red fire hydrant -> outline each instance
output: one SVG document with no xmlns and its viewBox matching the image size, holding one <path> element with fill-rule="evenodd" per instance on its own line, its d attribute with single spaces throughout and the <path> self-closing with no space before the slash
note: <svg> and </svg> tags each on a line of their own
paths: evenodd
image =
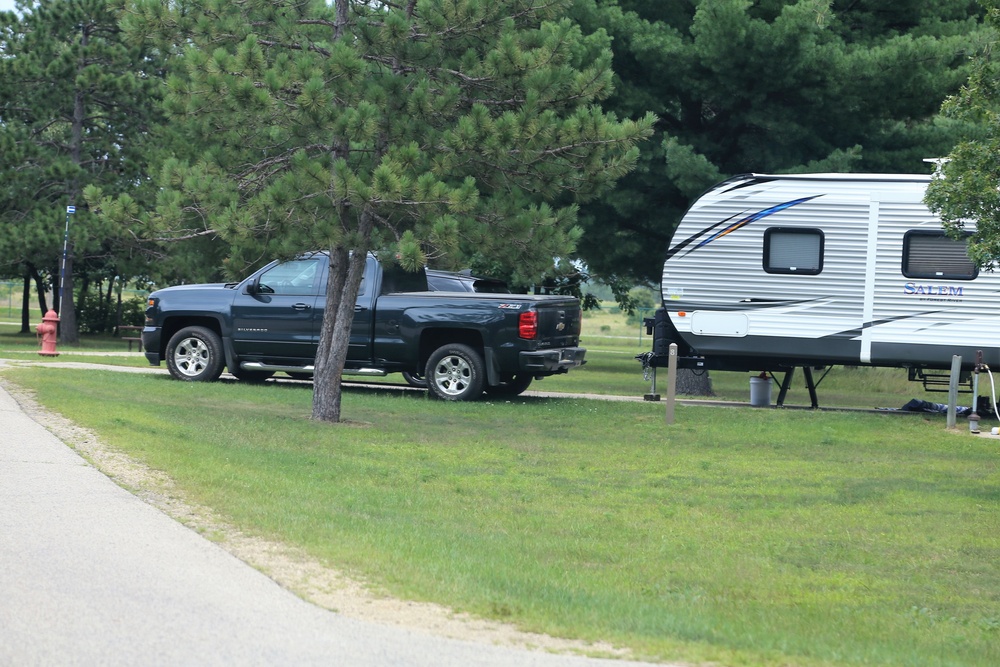
<svg viewBox="0 0 1000 667">
<path fill-rule="evenodd" d="M 50 309 L 44 316 L 41 324 L 37 325 L 36 332 L 40 339 L 41 349 L 38 353 L 42 356 L 58 356 L 59 354 L 56 347 L 59 317 L 53 309 Z"/>
</svg>

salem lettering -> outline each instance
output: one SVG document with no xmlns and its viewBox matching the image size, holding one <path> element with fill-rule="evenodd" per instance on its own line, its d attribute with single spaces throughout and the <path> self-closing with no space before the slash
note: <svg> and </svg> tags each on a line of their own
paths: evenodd
<svg viewBox="0 0 1000 667">
<path fill-rule="evenodd" d="M 942 285 L 923 285 L 909 282 L 904 285 L 904 294 L 910 295 L 935 296 L 962 297 L 964 287 L 960 286 Z"/>
</svg>

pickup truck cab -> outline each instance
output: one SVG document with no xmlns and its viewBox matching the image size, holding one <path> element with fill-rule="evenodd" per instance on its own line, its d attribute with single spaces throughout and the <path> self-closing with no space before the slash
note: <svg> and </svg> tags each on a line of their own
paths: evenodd
<svg viewBox="0 0 1000 667">
<path fill-rule="evenodd" d="M 399 372 L 423 378 L 433 396 L 448 400 L 472 400 L 485 391 L 492 394 L 521 394 L 535 379 L 566 372 L 585 363 L 585 349 L 579 347 L 581 316 L 579 301 L 573 297 L 429 291 L 425 272 L 408 273 L 396 268 L 384 268 L 373 255 L 369 255 L 356 304 L 344 374 L 380 376 Z M 148 361 L 155 366 L 165 361 L 173 378 L 189 381 L 217 380 L 225 366 L 238 379 L 261 382 L 279 371 L 303 380 L 312 376 L 324 312 L 328 257 L 319 251 L 284 262 L 273 262 L 238 283 L 174 286 L 153 292 L 149 298 L 142 338 Z"/>
</svg>

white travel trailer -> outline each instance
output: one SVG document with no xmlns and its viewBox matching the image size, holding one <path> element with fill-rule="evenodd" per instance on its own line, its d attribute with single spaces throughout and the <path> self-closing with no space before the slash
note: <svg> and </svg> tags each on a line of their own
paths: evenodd
<svg viewBox="0 0 1000 667">
<path fill-rule="evenodd" d="M 669 343 L 677 342 L 680 367 L 751 371 L 787 371 L 779 401 L 783 399 L 793 368 L 805 368 L 814 406 L 817 402 L 810 369 L 844 364 L 910 368 L 910 378 L 946 382 L 935 369 L 950 369 L 953 355 L 961 355 L 965 371 L 973 367 L 980 349 L 986 364 L 1000 369 L 1000 275 L 978 271 L 967 255 L 965 242 L 945 235 L 940 221 L 922 202 L 930 177 L 923 175 L 829 174 L 777 175 L 750 174 L 734 177 L 710 189 L 691 206 L 673 235 L 661 276 L 663 307 L 655 318 L 653 366 L 664 366 Z"/>
</svg>

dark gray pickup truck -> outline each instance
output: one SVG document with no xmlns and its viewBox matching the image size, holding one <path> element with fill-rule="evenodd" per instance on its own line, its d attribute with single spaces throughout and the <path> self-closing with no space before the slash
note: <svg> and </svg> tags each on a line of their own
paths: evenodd
<svg viewBox="0 0 1000 667">
<path fill-rule="evenodd" d="M 355 309 L 345 374 L 379 376 L 397 372 L 424 378 L 432 395 L 445 400 L 471 400 L 486 392 L 499 395 L 519 395 L 536 379 L 562 373 L 583 364 L 586 350 L 580 347 L 581 313 L 579 301 L 572 297 L 428 291 L 426 274 L 384 268 L 374 256 L 369 256 Z M 238 379 L 261 382 L 279 371 L 303 380 L 312 376 L 324 309 L 328 256 L 316 252 L 287 262 L 274 262 L 238 283 L 174 286 L 153 292 L 149 298 L 142 338 L 147 359 L 155 366 L 165 360 L 172 377 L 189 381 L 217 380 L 225 366 Z"/>
</svg>

